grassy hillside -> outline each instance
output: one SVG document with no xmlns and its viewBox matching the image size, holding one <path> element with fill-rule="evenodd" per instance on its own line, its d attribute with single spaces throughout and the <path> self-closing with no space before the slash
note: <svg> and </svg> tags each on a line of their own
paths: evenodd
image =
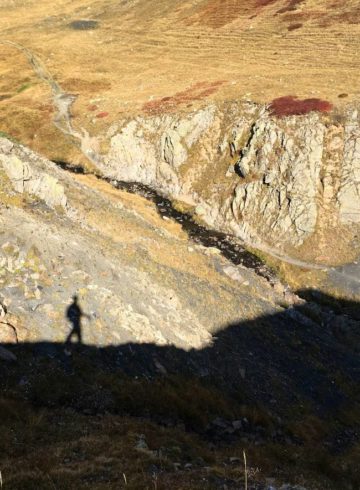
<svg viewBox="0 0 360 490">
<path fill-rule="evenodd" d="M 240 0 L 155 1 L 115 2 L 107 0 L 60 0 L 56 2 L 28 0 L 2 2 L 0 8 L 0 39 L 20 43 L 39 55 L 64 89 L 78 96 L 74 110 L 74 125 L 87 127 L 93 133 L 99 133 L 116 120 L 145 111 L 159 102 L 162 110 L 191 110 L 204 100 L 223 100 L 244 98 L 266 103 L 283 96 L 297 96 L 303 98 L 319 98 L 341 108 L 358 100 L 359 9 L 356 0 L 345 2 L 317 0 L 254 0 L 247 2 Z M 37 80 L 22 53 L 9 46 L 3 46 L 0 55 L 0 128 L 54 159 L 80 158 L 58 132 L 51 127 L 52 109 L 48 87 Z"/>
</svg>

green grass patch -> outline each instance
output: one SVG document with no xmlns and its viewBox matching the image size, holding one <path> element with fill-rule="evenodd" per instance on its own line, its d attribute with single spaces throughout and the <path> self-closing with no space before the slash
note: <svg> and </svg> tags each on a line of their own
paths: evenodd
<svg viewBox="0 0 360 490">
<path fill-rule="evenodd" d="M 19 94 L 27 90 L 32 87 L 32 83 L 28 83 L 30 82 L 26 83 L 25 83 L 20 86 L 16 91 L 17 94 Z"/>
</svg>

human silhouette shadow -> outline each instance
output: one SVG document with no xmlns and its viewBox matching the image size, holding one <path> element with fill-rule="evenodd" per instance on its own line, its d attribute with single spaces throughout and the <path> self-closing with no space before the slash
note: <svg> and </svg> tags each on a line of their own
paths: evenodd
<svg viewBox="0 0 360 490">
<path fill-rule="evenodd" d="M 81 321 L 82 317 L 88 318 L 90 320 L 90 316 L 82 311 L 78 303 L 78 296 L 74 294 L 73 301 L 69 306 L 66 311 L 66 317 L 71 324 L 72 325 L 71 330 L 69 334 L 66 339 L 65 344 L 67 347 L 71 343 L 73 338 L 75 338 L 77 344 L 80 345 L 82 344 L 82 328 Z"/>
</svg>

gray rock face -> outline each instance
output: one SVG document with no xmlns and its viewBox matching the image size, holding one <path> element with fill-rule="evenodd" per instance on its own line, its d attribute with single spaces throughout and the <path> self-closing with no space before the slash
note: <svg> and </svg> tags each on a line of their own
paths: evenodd
<svg viewBox="0 0 360 490">
<path fill-rule="evenodd" d="M 150 186 L 159 190 L 164 190 L 174 195 L 182 194 L 181 189 L 185 182 L 180 182 L 179 173 L 182 165 L 188 161 L 190 151 L 199 141 L 208 128 L 214 123 L 215 107 L 211 106 L 201 111 L 184 118 L 166 116 L 150 119 L 138 118 L 125 124 L 121 127 L 117 125 L 111 128 L 108 133 L 111 137 L 111 148 L 105 160 L 104 171 L 112 177 L 129 182 L 136 181 Z"/>
<path fill-rule="evenodd" d="M 283 248 L 300 245 L 315 234 L 324 212 L 332 226 L 360 224 L 360 199 L 359 195 L 360 169 L 360 132 L 357 112 L 353 114 L 344 126 L 331 124 L 316 113 L 279 119 L 272 117 L 262 108 L 250 103 L 234 103 L 219 107 L 213 105 L 185 116 L 169 115 L 150 117 L 139 117 L 132 121 L 115 125 L 107 132 L 112 145 L 101 166 L 106 175 L 125 181 L 137 181 L 151 186 L 174 199 L 180 199 L 193 205 L 196 213 L 210 226 L 231 233 L 247 241 L 256 241 Z"/>
<path fill-rule="evenodd" d="M 234 194 L 226 203 L 240 227 L 243 235 L 247 226 L 255 229 L 258 236 L 264 233 L 271 242 L 282 243 L 290 240 L 293 245 L 301 244 L 305 238 L 315 231 L 317 216 L 317 199 L 321 168 L 324 136 L 325 129 L 316 116 L 299 121 L 294 119 L 284 126 L 265 116 L 255 124 L 249 141 L 237 163 L 241 176 L 250 177 L 251 181 L 246 183 L 241 182 L 236 186 Z"/>
<path fill-rule="evenodd" d="M 40 158 L 33 158 L 31 153 L 25 148 L 18 145 L 15 145 L 5 138 L 0 138 L 0 164 L 10 180 L 14 190 L 20 193 L 26 193 L 36 196 L 44 201 L 51 207 L 59 206 L 65 208 L 67 203 L 67 199 L 63 188 L 55 176 L 49 174 L 44 168 L 44 161 Z M 56 172 L 55 168 L 52 169 Z"/>
<path fill-rule="evenodd" d="M 351 120 L 345 125 L 344 155 L 341 179 L 341 184 L 339 193 L 340 213 L 340 218 L 343 223 L 360 223 L 360 129 L 359 116 L 356 110 L 352 115 Z"/>
</svg>

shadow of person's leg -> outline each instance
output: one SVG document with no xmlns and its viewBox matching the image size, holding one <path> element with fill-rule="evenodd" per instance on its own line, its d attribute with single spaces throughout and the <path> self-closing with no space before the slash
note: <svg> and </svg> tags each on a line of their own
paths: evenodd
<svg viewBox="0 0 360 490">
<path fill-rule="evenodd" d="M 67 356 L 70 356 L 71 354 L 71 347 L 72 341 L 71 343 L 72 338 L 74 335 L 74 329 L 72 329 L 68 335 L 65 341 L 64 346 L 64 351 Z"/>
<path fill-rule="evenodd" d="M 81 345 L 82 343 L 82 332 L 81 327 L 80 327 L 77 333 L 78 339 L 78 344 Z"/>
</svg>

